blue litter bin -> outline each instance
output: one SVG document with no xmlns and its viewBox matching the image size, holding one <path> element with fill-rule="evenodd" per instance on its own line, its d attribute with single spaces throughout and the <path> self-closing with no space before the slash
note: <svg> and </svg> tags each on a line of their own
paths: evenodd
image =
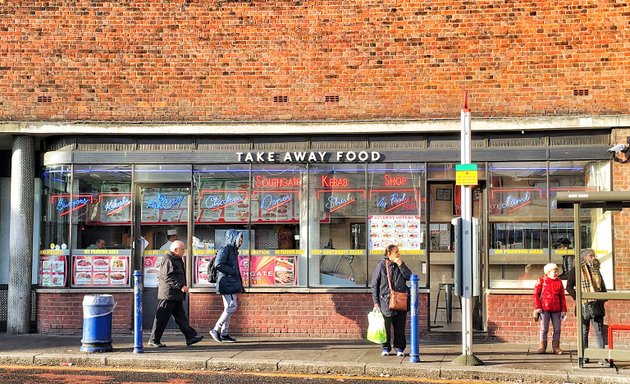
<svg viewBox="0 0 630 384">
<path fill-rule="evenodd" d="M 113 310 L 116 304 L 112 295 L 85 295 L 83 301 L 83 338 L 82 336 L 80 351 L 85 352 L 107 352 L 112 351 L 112 340 L 111 336 L 112 324 L 112 316 Z"/>
</svg>

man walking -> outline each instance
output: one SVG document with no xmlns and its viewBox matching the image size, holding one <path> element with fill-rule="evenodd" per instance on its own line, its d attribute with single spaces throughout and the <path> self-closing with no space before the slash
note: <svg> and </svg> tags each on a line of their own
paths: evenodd
<svg viewBox="0 0 630 384">
<path fill-rule="evenodd" d="M 184 309 L 183 303 L 185 296 L 189 289 L 186 285 L 186 281 L 183 257 L 186 247 L 182 241 L 176 240 L 171 244 L 169 252 L 161 261 L 158 279 L 158 304 L 151 335 L 149 342 L 149 346 L 158 347 L 165 347 L 166 345 L 161 343 L 161 338 L 171 316 L 172 315 L 181 331 L 184 335 L 186 339 L 186 345 L 190 346 L 204 339 L 190 325 Z"/>
</svg>

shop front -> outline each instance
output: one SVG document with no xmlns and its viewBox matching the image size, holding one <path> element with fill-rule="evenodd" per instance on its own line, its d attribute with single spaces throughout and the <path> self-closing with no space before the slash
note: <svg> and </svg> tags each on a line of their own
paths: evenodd
<svg viewBox="0 0 630 384">
<path fill-rule="evenodd" d="M 113 325 L 119 331 L 132 330 L 132 294 L 134 269 L 143 271 L 145 328 L 150 326 L 155 308 L 158 266 L 171 241 L 178 239 L 187 243 L 186 266 L 191 291 L 187 303 L 192 325 L 204 331 L 212 327 L 223 307 L 208 278 L 207 267 L 223 243 L 227 229 L 243 230 L 245 240 L 240 250 L 239 264 L 247 292 L 241 296 L 233 327 L 234 334 L 358 338 L 365 332 L 368 311 L 372 307 L 369 287 L 371 274 L 388 244 L 397 244 L 407 265 L 420 277 L 421 332 L 456 327 L 460 319 L 458 310 L 443 311 L 444 290 L 453 282 L 453 233 L 450 219 L 459 215 L 460 193 L 455 181 L 456 152 L 449 148 L 417 148 L 419 141 L 352 137 L 346 142 L 312 139 L 299 142 L 284 137 L 275 144 L 265 140 L 238 143 L 226 150 L 191 139 L 192 147 L 166 151 L 108 151 L 107 145 L 88 152 L 75 145 L 71 151 L 53 150 L 44 156 L 44 215 L 39 263 L 38 326 L 40 332 L 79 331 L 81 321 L 72 316 L 85 293 L 114 293 L 119 302 Z M 473 214 L 480 221 L 481 296 L 475 305 L 475 328 L 486 331 L 494 321 L 486 303 L 506 292 L 528 295 L 545 262 L 562 263 L 562 257 L 571 251 L 553 249 L 560 238 L 573 239 L 572 212 L 556 209 L 554 197 L 559 190 L 610 190 L 610 161 L 594 156 L 589 160 L 562 160 L 550 158 L 549 151 L 530 150 L 522 161 L 510 161 L 510 151 L 482 151 L 475 161 L 479 166 L 479 184 L 473 192 Z M 609 254 L 611 222 L 593 214 L 587 215 L 580 234 L 602 253 Z M 63 327 L 57 327 L 54 313 L 62 303 L 69 314 Z M 591 144 L 585 151 L 595 154 L 601 145 Z"/>
</svg>

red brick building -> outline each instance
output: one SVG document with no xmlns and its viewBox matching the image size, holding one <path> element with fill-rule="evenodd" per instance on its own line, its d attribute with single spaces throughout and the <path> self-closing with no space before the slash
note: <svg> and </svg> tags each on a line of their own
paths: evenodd
<svg viewBox="0 0 630 384">
<path fill-rule="evenodd" d="M 175 228 L 189 245 L 190 315 L 193 326 L 206 331 L 221 313 L 222 303 L 202 273 L 227 227 L 247 231 L 249 243 L 242 255 L 249 293 L 241 296 L 234 333 L 308 337 L 363 337 L 371 304 L 368 279 L 389 235 L 396 238 L 408 263 L 421 279 L 421 329 L 424 334 L 459 327 L 457 309 L 451 324 L 441 306 L 453 273 L 451 218 L 459 214 L 460 199 L 453 166 L 459 162 L 459 114 L 466 89 L 473 117 L 473 162 L 479 165 L 479 186 L 474 194 L 473 213 L 480 221 L 481 294 L 475 310 L 475 326 L 482 334 L 510 341 L 537 340 L 537 324 L 531 320 L 533 280 L 547 261 L 562 264 L 564 253 L 553 248 L 559 238 L 575 239 L 571 212 L 555 209 L 555 192 L 570 190 L 627 190 L 630 170 L 605 150 L 630 136 L 630 46 L 629 5 L 620 1 L 503 2 L 499 1 L 359 3 L 288 1 L 145 1 L 138 2 L 90 1 L 3 2 L 0 11 L 0 143 L 2 187 L 0 214 L 9 219 L 9 181 L 17 176 L 8 165 L 21 147 L 16 138 L 32 140 L 30 158 L 36 219 L 31 229 L 36 256 L 31 266 L 20 265 L 20 273 L 33 276 L 37 332 L 78 332 L 81 328 L 81 300 L 86 293 L 113 293 L 118 303 L 113 323 L 116 331 L 132 330 L 132 270 L 143 269 L 151 297 L 152 272 L 168 229 Z M 609 214 L 588 212 L 580 232 L 602 260 L 607 284 L 617 291 L 630 289 L 628 212 Z M 627 302 L 608 302 L 607 323 L 627 323 Z M 565 339 L 575 338 L 575 317 L 563 324 Z M 291 264 L 289 281 L 278 277 L 279 260 Z M 244 206 L 229 208 L 215 204 L 231 195 Z M 285 196 L 293 202 L 280 209 L 264 202 Z M 86 251 L 99 237 L 107 241 L 106 251 Z M 148 206 L 157 196 L 168 196 L 169 208 Z M 7 246 L 0 259 L 6 265 L 16 265 Z M 282 231 L 292 235 L 294 244 L 280 245 Z M 346 199 L 356 202 L 341 208 L 326 205 Z M 0 282 L 9 286 L 9 272 L 3 267 Z M 404 195 L 405 204 L 394 210 L 394 200 Z M 391 223 L 408 231 L 386 231 Z M 97 269 L 96 260 L 107 261 L 107 268 Z M 142 235 L 150 244 L 140 253 Z"/>
</svg>

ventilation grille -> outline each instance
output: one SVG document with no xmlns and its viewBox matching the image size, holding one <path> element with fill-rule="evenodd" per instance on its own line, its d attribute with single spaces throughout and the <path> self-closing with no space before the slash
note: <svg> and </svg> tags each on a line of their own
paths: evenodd
<svg viewBox="0 0 630 384">
<path fill-rule="evenodd" d="M 37 102 L 40 103 L 51 103 L 52 101 L 52 96 L 44 96 L 42 95 L 37 97 Z"/>
<path fill-rule="evenodd" d="M 288 96 L 274 96 L 273 98 L 273 102 L 276 103 L 287 103 L 288 101 Z"/>
<path fill-rule="evenodd" d="M 340 99 L 339 95 L 329 95 L 325 96 L 325 102 L 328 103 L 337 103 L 341 100 Z"/>
<path fill-rule="evenodd" d="M 576 96 L 588 96 L 589 94 L 589 90 L 587 89 L 574 89 L 573 91 L 573 95 Z"/>
</svg>

